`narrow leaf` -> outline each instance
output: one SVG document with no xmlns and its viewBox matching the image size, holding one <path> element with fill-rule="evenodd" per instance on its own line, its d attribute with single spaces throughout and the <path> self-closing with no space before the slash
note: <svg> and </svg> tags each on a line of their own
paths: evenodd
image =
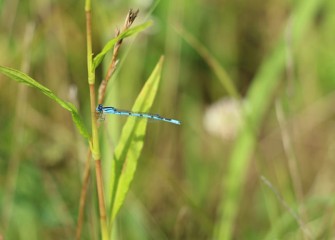
<svg viewBox="0 0 335 240">
<path fill-rule="evenodd" d="M 23 83 L 38 90 L 50 98 L 54 100 L 61 106 L 67 110 L 71 112 L 72 118 L 75 124 L 82 135 L 83 136 L 88 139 L 89 135 L 87 130 L 82 121 L 75 106 L 70 103 L 63 100 L 56 96 L 52 91 L 41 84 L 24 73 L 14 69 L 2 66 L 0 66 L 0 72 L 12 79 L 18 82 Z"/>
<path fill-rule="evenodd" d="M 149 21 L 134 27 L 130 28 L 123 32 L 118 36 L 112 39 L 106 44 L 101 52 L 95 56 L 93 62 L 93 66 L 94 70 L 97 68 L 102 61 L 104 57 L 109 51 L 113 49 L 114 45 L 120 40 L 133 35 L 145 29 L 151 25 L 153 24 L 151 23 L 153 22 Z"/>
<path fill-rule="evenodd" d="M 128 118 L 121 134 L 120 140 L 115 150 L 113 159 L 111 179 L 111 193 L 109 198 L 111 213 L 111 222 L 112 222 L 123 203 L 136 170 L 138 160 L 140 156 L 143 146 L 147 123 L 147 120 L 142 118 Z M 163 57 L 162 56 L 143 88 L 136 100 L 132 110 L 138 112 L 148 112 L 152 105 L 158 89 L 163 61 Z"/>
</svg>

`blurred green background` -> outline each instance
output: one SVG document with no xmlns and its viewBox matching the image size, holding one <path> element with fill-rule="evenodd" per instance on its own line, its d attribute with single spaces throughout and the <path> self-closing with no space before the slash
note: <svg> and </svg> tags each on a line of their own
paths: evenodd
<svg viewBox="0 0 335 240">
<path fill-rule="evenodd" d="M 181 127 L 159 122 L 149 122 L 144 148 L 130 191 L 116 221 L 114 239 L 220 239 L 216 232 L 232 223 L 228 239 L 333 239 L 335 235 L 334 187 L 335 147 L 335 93 L 335 0 L 305 0 L 235 1 L 231 0 L 191 1 L 93 1 L 92 11 L 93 43 L 94 53 L 99 52 L 106 42 L 114 36 L 116 26 L 121 28 L 129 8 L 141 9 L 134 26 L 151 18 L 154 22 L 152 27 L 125 41 L 121 48 L 119 66 L 110 84 L 106 105 L 129 109 L 161 55 L 165 56 L 162 80 L 152 112 L 181 120 Z M 74 126 L 69 113 L 40 93 L 0 75 L 0 239 L 74 239 L 83 171 L 88 147 Z M 25 72 L 63 98 L 75 104 L 89 127 L 90 123 L 87 79 L 84 1 L 63 0 L 55 1 L 1 0 L 0 5 L 0 65 L 13 67 Z M 247 107 L 252 96 L 259 96 L 259 102 L 266 105 L 260 115 L 256 104 L 251 103 L 249 110 L 260 118 L 252 134 L 256 141 L 247 157 L 236 163 L 237 172 L 230 172 L 236 162 L 230 162 L 233 149 L 237 157 L 244 143 L 237 140 L 241 124 L 240 107 L 220 81 L 216 71 L 209 62 L 216 60 L 232 82 Z M 99 224 L 95 184 L 91 180 L 82 239 L 99 239 Z M 113 149 L 117 143 L 125 118 L 109 115 L 102 125 L 112 130 L 106 147 Z M 190 44 L 186 33 L 191 35 L 209 51 L 209 55 L 203 56 L 200 47 Z M 271 88 L 261 87 L 260 72 L 268 73 Z M 221 217 L 229 209 L 228 198 L 237 205 L 228 220 Z M 271 62 L 275 48 L 284 61 Z M 106 65 L 97 70 L 97 81 L 105 75 Z M 102 164 L 108 166 L 111 158 L 106 158 Z M 236 183 L 234 191 L 226 190 Z"/>
</svg>

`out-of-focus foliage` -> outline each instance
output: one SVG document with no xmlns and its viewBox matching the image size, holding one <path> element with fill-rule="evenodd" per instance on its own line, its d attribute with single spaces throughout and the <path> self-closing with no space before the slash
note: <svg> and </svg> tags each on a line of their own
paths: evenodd
<svg viewBox="0 0 335 240">
<path fill-rule="evenodd" d="M 127 38 L 122 45 L 118 67 L 109 87 L 105 104 L 130 110 L 145 81 L 161 55 L 165 55 L 162 79 L 152 112 L 182 120 L 181 126 L 149 121 L 143 152 L 129 193 L 117 217 L 113 232 L 116 239 L 214 239 L 215 229 L 220 228 L 220 207 L 227 199 L 236 197 L 236 218 L 231 215 L 231 236 L 235 239 L 324 239 L 334 239 L 334 164 L 335 139 L 334 116 L 335 62 L 334 51 L 335 2 L 331 0 L 315 1 L 284 1 L 280 0 L 262 1 L 108 1 L 92 1 L 93 51 L 98 54 L 104 45 L 114 36 L 115 27 L 121 27 L 129 8 L 141 9 L 134 26 L 152 19 L 152 26 L 134 37 Z M 1 75 L 0 80 L 0 239 L 73 239 L 76 225 L 83 168 L 88 146 L 73 124 L 69 113 L 32 89 L 16 83 Z M 46 86 L 59 97 L 76 105 L 85 123 L 89 127 L 89 105 L 87 79 L 84 1 L 32 1 L 2 0 L 0 4 L 0 65 L 19 69 Z M 239 196 L 227 196 L 224 179 L 228 176 L 232 149 L 237 149 L 238 128 L 244 125 L 242 107 L 252 112 L 258 109 L 248 108 L 248 97 L 262 66 L 266 65 L 265 73 L 273 71 L 273 65 L 265 63 L 279 43 L 283 41 L 284 66 L 279 72 L 275 91 L 270 94 L 259 92 L 267 106 L 260 120 L 259 128 L 252 133 L 256 140 L 242 176 L 236 175 Z M 243 100 L 238 103 L 229 96 L 206 59 L 188 43 L 178 29 L 183 29 L 200 42 L 227 73 Z M 90 185 L 82 239 L 97 239 L 100 232 L 95 185 Z M 104 137 L 102 150 L 112 152 L 118 142 L 125 117 L 107 116 L 101 129 L 112 133 Z M 303 22 L 293 16 L 294 10 L 305 4 L 311 14 L 309 23 Z M 104 77 L 110 54 L 97 69 L 97 82 Z M 105 182 L 110 180 L 110 161 L 103 163 Z M 302 41 L 291 41 L 300 33 Z"/>
</svg>

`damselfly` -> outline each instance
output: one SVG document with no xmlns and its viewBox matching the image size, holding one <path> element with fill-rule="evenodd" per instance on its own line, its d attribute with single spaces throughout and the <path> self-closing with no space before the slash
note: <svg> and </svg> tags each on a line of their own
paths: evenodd
<svg viewBox="0 0 335 240">
<path fill-rule="evenodd" d="M 97 114 L 98 113 L 100 117 L 103 113 L 119 115 L 128 116 L 140 117 L 145 118 L 162 121 L 168 122 L 174 124 L 180 125 L 182 123 L 178 120 L 162 117 L 158 114 L 154 114 L 135 112 L 127 111 L 123 110 L 119 110 L 113 107 L 105 107 L 101 104 L 100 103 L 96 109 Z"/>
</svg>

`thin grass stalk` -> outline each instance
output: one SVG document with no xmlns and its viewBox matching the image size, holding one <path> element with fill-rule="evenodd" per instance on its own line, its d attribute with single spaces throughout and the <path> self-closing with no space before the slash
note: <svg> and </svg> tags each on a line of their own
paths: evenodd
<svg viewBox="0 0 335 240">
<path fill-rule="evenodd" d="M 287 211 L 295 220 L 299 225 L 301 230 L 303 231 L 303 239 L 315 239 L 313 238 L 312 237 L 310 231 L 306 226 L 306 225 L 303 221 L 303 220 L 289 205 L 278 191 L 273 185 L 270 181 L 263 176 L 260 177 L 260 178 L 267 187 L 274 193 L 276 197 L 282 205 Z"/>
<path fill-rule="evenodd" d="M 76 239 L 79 240 L 81 236 L 84 214 L 85 205 L 88 185 L 90 176 L 90 160 L 89 156 L 88 157 L 85 166 L 84 175 L 84 179 L 80 199 L 78 219 L 76 234 Z M 89 83 L 94 82 L 95 77 L 94 73 L 90 70 L 92 66 L 92 61 L 91 26 L 91 22 L 90 1 L 86 1 L 85 10 L 86 14 L 87 32 L 87 44 L 88 54 L 87 58 L 88 66 Z M 110 79 L 116 68 L 117 62 L 117 58 L 120 47 L 122 43 L 121 39 L 116 45 L 113 52 L 113 56 L 106 75 L 99 88 L 99 104 L 102 104 L 104 100 L 107 84 L 109 79 Z M 97 180 L 97 184 L 102 187 L 98 187 L 98 192 L 99 196 L 102 195 L 102 198 L 99 197 L 100 215 L 101 221 L 104 222 L 103 224 L 107 223 L 106 213 L 104 201 L 101 201 L 104 199 L 102 179 L 101 168 L 101 163 L 97 164 L 96 161 Z M 139 11 L 134 12 L 130 9 L 126 18 L 125 24 L 122 30 L 122 32 L 126 30 L 131 26 L 135 19 Z M 118 29 L 116 36 L 117 36 L 121 33 Z M 91 151 L 89 150 L 88 154 L 91 155 Z M 94 116 L 93 111 L 92 112 L 92 116 Z M 93 137 L 95 134 L 93 131 Z M 97 124 L 97 129 L 99 126 Z M 99 174 L 101 177 L 98 177 Z M 92 122 L 94 121 L 92 118 Z"/>
<path fill-rule="evenodd" d="M 175 29 L 191 47 L 193 47 L 211 68 L 218 78 L 220 82 L 223 87 L 228 93 L 231 96 L 235 98 L 240 99 L 241 97 L 236 88 L 233 81 L 229 76 L 225 69 L 223 68 L 219 62 L 209 51 L 202 43 L 191 34 L 180 26 L 177 26 Z"/>
<path fill-rule="evenodd" d="M 105 205 L 104 198 L 103 183 L 102 178 L 103 180 L 101 169 L 100 151 L 98 133 L 95 110 L 96 104 L 95 97 L 95 87 L 94 89 L 95 81 L 95 75 L 93 67 L 93 60 L 92 45 L 91 22 L 91 0 L 86 0 L 85 5 L 86 24 L 87 42 L 87 57 L 88 79 L 90 94 L 91 123 L 92 125 L 92 139 L 90 145 L 93 158 L 95 160 L 96 172 L 96 181 L 98 193 L 99 205 L 100 220 L 101 234 L 103 240 L 109 240 L 109 236 L 107 228 L 107 222 Z"/>
<path fill-rule="evenodd" d="M 80 196 L 79 209 L 77 224 L 76 235 L 76 240 L 80 240 L 81 236 L 82 229 L 84 217 L 84 210 L 85 208 L 87 191 L 90 177 L 90 168 L 91 152 L 92 151 L 88 150 L 87 157 L 84 170 L 84 177 L 81 192 Z"/>
<path fill-rule="evenodd" d="M 312 234 L 306 223 L 308 220 L 307 214 L 305 210 L 303 198 L 303 193 L 301 179 L 297 159 L 295 152 L 293 148 L 292 138 L 290 135 L 289 127 L 285 116 L 282 104 L 278 99 L 276 102 L 276 112 L 278 121 L 281 131 L 281 135 L 283 147 L 287 159 L 288 165 L 289 173 L 291 177 L 293 185 L 294 193 L 296 199 L 299 206 L 298 212 L 300 220 L 299 224 L 303 235 L 303 239 L 312 239 Z"/>
</svg>

